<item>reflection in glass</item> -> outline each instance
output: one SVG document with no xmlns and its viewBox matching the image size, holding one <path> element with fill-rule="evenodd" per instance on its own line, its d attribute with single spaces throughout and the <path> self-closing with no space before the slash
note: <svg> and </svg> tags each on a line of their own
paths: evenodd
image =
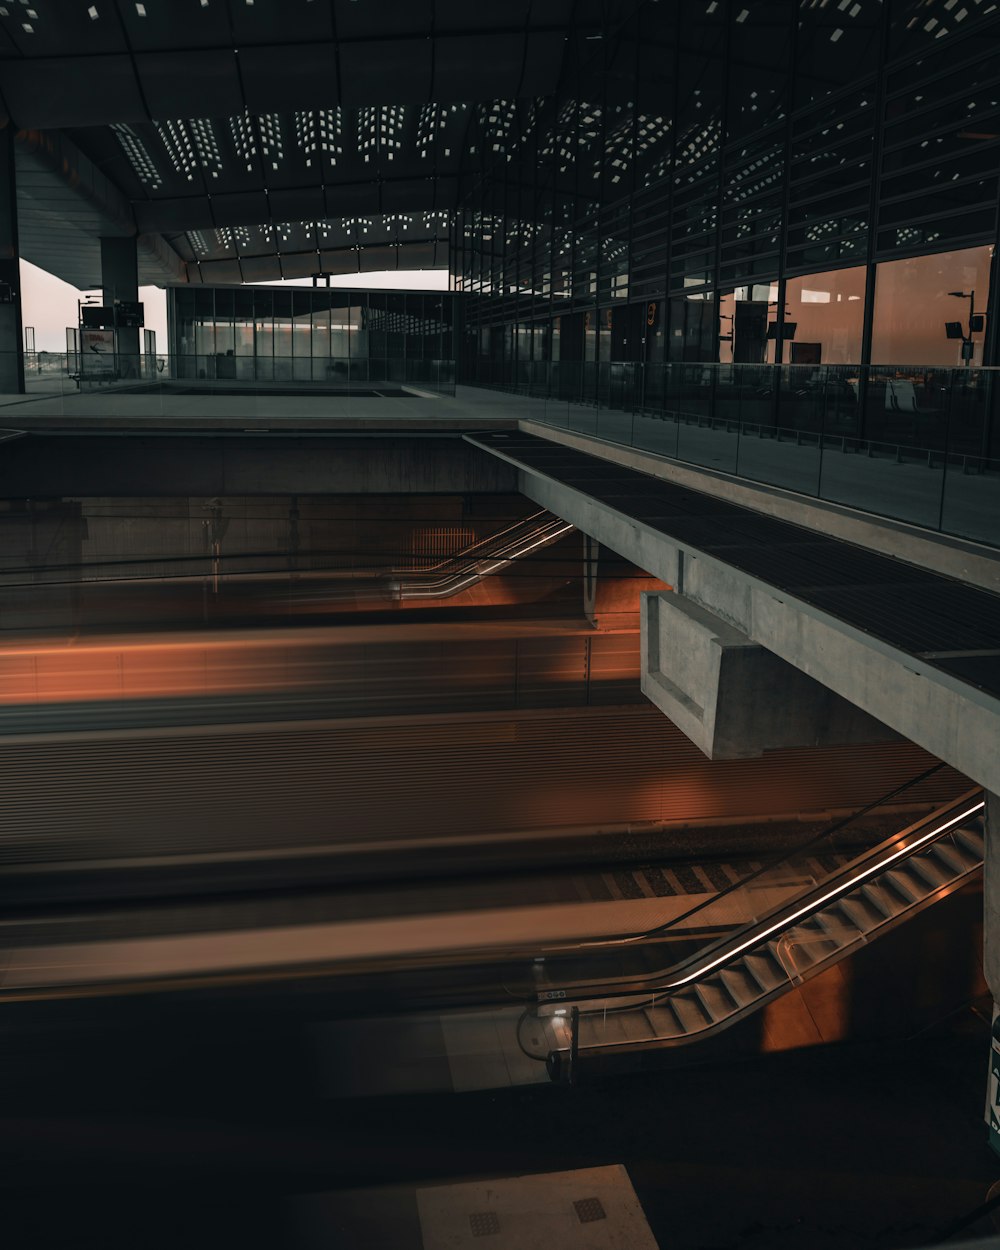
<svg viewBox="0 0 1000 1250">
<path fill-rule="evenodd" d="M 790 364 L 852 364 L 861 361 L 866 269 L 859 267 L 789 279 L 786 284 L 785 303 L 785 328 L 783 336 L 783 359 Z"/>
<path fill-rule="evenodd" d="M 970 315 L 984 313 L 987 308 L 992 247 L 984 246 L 881 263 L 877 266 L 871 360 L 873 364 L 916 364 L 958 367 L 982 363 L 985 320 L 969 324 Z"/>
<path fill-rule="evenodd" d="M 773 282 L 740 287 L 719 296 L 719 362 L 724 363 L 774 363 L 776 356 L 776 330 L 778 299 L 778 283 Z"/>
</svg>

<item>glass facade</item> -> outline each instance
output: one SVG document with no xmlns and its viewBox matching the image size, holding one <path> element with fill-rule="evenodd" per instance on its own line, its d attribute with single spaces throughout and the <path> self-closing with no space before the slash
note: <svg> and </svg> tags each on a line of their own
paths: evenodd
<svg viewBox="0 0 1000 1250">
<path fill-rule="evenodd" d="M 453 287 L 465 295 L 464 376 L 471 381 L 602 403 L 617 363 L 642 366 L 645 395 L 670 392 L 650 366 L 712 364 L 783 369 L 771 390 L 798 389 L 792 369 L 848 368 L 862 433 L 872 411 L 863 394 L 872 366 L 974 367 L 995 362 L 993 267 L 1000 191 L 1000 5 L 992 0 L 956 5 L 946 0 L 862 0 L 843 6 L 807 0 L 698 0 L 693 5 L 643 4 L 607 38 L 579 39 L 568 51 L 561 96 L 513 104 L 503 141 L 460 205 L 452 242 Z M 964 323 L 964 338 L 947 337 L 952 322 Z"/>
<path fill-rule="evenodd" d="M 250 383 L 310 382 L 336 385 L 352 382 L 406 382 L 446 388 L 454 387 L 454 298 L 449 293 L 338 291 L 321 288 L 219 287 L 171 288 L 168 303 L 169 330 L 175 374 L 179 378 Z"/>
</svg>

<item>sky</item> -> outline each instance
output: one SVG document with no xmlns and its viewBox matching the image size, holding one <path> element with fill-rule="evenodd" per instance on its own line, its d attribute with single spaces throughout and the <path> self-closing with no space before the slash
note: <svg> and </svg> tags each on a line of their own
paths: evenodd
<svg viewBox="0 0 1000 1250">
<path fill-rule="evenodd" d="M 66 350 L 66 328 L 78 325 L 78 301 L 85 299 L 85 293 L 23 259 L 20 263 L 23 326 L 35 328 L 35 350 L 62 352 Z M 332 279 L 333 288 L 436 290 L 448 288 L 448 271 L 439 270 L 393 271 L 338 276 Z M 145 328 L 155 330 L 157 350 L 162 353 L 167 349 L 165 291 L 155 287 L 140 287 L 139 298 L 144 304 Z M 311 278 L 263 284 L 271 286 L 310 286 Z"/>
</svg>

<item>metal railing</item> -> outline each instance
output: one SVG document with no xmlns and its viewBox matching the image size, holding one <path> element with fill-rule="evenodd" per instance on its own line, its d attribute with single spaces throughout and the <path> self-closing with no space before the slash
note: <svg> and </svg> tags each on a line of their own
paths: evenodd
<svg viewBox="0 0 1000 1250">
<path fill-rule="evenodd" d="M 213 354 L 79 353 L 39 352 L 24 354 L 24 384 L 27 395 L 67 395 L 136 388 L 173 387 L 177 394 L 186 393 L 178 387 L 195 388 L 197 394 L 269 392 L 291 389 L 298 393 L 396 388 L 406 386 L 426 389 L 438 394 L 455 393 L 455 363 L 451 360 L 400 356 L 370 357 L 326 357 Z M 0 376 L 8 380 L 0 390 L 9 394 L 16 361 L 12 353 L 6 353 L 7 361 L 0 359 Z"/>
</svg>

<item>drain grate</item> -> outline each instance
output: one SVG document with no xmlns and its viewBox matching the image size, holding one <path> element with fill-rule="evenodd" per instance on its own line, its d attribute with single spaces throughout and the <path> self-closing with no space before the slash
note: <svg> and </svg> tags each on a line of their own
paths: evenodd
<svg viewBox="0 0 1000 1250">
<path fill-rule="evenodd" d="M 594 1197 L 575 1201 L 573 1205 L 580 1222 L 585 1223 L 606 1219 L 606 1213 L 600 1200 Z"/>
<path fill-rule="evenodd" d="M 472 1234 L 479 1237 L 500 1233 L 500 1224 L 497 1214 L 491 1211 L 484 1212 L 470 1213 L 469 1218 Z"/>
</svg>

